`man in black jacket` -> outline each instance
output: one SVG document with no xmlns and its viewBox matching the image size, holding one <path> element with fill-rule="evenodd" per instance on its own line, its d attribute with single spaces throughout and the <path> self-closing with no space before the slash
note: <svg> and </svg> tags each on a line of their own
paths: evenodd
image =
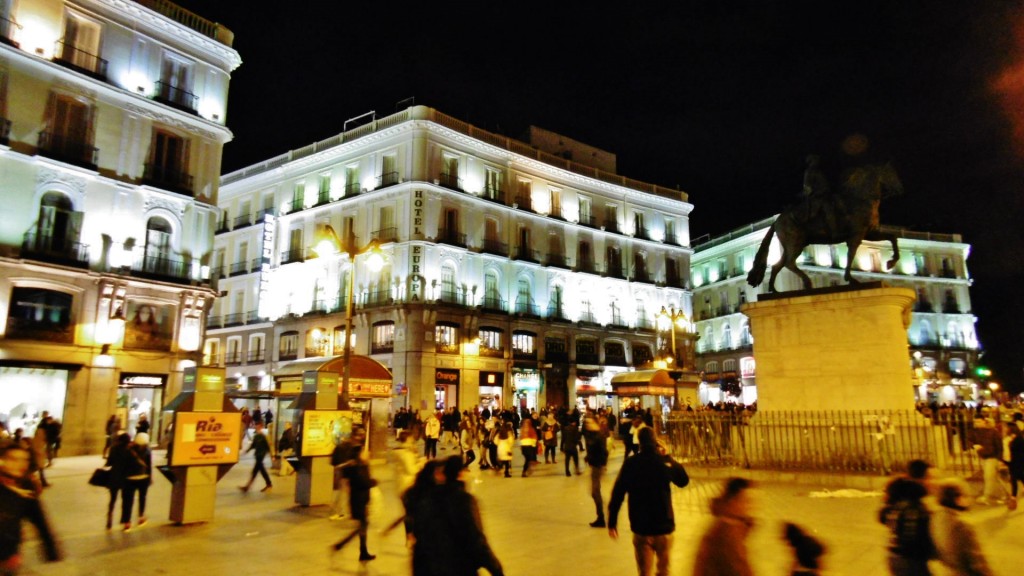
<svg viewBox="0 0 1024 576">
<path fill-rule="evenodd" d="M 685 488 L 689 479 L 684 467 L 663 452 L 659 446 L 652 428 L 644 427 L 639 432 L 639 454 L 625 460 L 613 487 L 608 514 L 608 530 L 611 538 L 618 539 L 617 522 L 618 513 L 627 494 L 629 494 L 629 516 L 638 571 L 641 576 L 649 576 L 656 555 L 656 575 L 667 576 L 672 539 L 675 527 L 670 484 Z"/>
<path fill-rule="evenodd" d="M 592 411 L 588 410 L 587 415 L 584 420 L 584 434 L 587 455 L 585 459 L 590 468 L 591 478 L 591 495 L 594 502 L 598 518 L 590 524 L 591 527 L 600 528 L 606 527 L 601 490 L 601 482 L 608 459 L 607 441 L 608 431 L 605 424 L 596 418 Z"/>
</svg>

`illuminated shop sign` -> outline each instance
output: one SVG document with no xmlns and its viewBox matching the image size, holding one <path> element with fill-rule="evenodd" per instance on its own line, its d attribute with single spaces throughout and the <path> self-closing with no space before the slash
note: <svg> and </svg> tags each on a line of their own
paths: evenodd
<svg viewBox="0 0 1024 576">
<path fill-rule="evenodd" d="M 540 375 L 537 370 L 527 369 L 514 369 L 512 376 L 515 389 L 519 391 L 526 390 L 539 390 L 540 386 Z"/>
<path fill-rule="evenodd" d="M 456 369 L 444 369 L 438 368 L 435 372 L 435 383 L 441 385 L 458 385 L 460 380 L 460 372 Z"/>
<path fill-rule="evenodd" d="M 167 381 L 167 375 L 163 374 L 150 374 L 128 373 L 121 373 L 120 386 L 141 387 L 162 387 L 166 385 Z"/>
</svg>

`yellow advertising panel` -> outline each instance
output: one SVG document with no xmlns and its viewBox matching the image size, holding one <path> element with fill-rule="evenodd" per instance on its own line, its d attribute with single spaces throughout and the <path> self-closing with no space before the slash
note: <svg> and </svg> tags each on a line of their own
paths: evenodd
<svg viewBox="0 0 1024 576">
<path fill-rule="evenodd" d="M 171 465 L 176 466 L 229 464 L 238 463 L 241 440 L 241 413 L 219 413 L 177 412 L 175 416 Z"/>
<path fill-rule="evenodd" d="M 328 456 L 333 452 L 337 439 L 348 437 L 351 433 L 353 422 L 353 411 L 329 410 L 306 410 L 303 414 L 301 453 L 303 457 L 310 456 Z"/>
</svg>

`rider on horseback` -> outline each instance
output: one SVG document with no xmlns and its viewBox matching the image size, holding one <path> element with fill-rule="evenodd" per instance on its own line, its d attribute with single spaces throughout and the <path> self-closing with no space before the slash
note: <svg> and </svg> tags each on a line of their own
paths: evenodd
<svg viewBox="0 0 1024 576">
<path fill-rule="evenodd" d="M 807 166 L 804 173 L 802 192 L 800 196 L 804 207 L 805 223 L 823 214 L 825 216 L 827 231 L 835 230 L 834 216 L 827 211 L 822 209 L 825 200 L 830 194 L 829 186 L 825 177 L 819 166 L 819 156 L 811 154 L 806 157 Z"/>
</svg>

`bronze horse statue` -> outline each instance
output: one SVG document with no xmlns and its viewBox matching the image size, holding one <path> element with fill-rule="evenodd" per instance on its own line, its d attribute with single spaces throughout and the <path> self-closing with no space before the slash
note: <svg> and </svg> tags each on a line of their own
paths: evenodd
<svg viewBox="0 0 1024 576">
<path fill-rule="evenodd" d="M 879 206 L 882 198 L 903 193 L 902 185 L 895 171 L 890 164 L 867 166 L 855 169 L 845 178 L 839 193 L 805 199 L 803 203 L 792 205 L 784 209 L 769 229 L 761 243 L 746 281 L 752 286 L 758 287 L 764 279 L 772 236 L 777 235 L 782 248 L 781 259 L 772 266 L 768 291 L 775 292 L 774 282 L 781 268 L 787 268 L 801 278 L 805 289 L 811 289 L 813 285 L 808 275 L 797 267 L 796 261 L 808 245 L 846 243 L 848 250 L 844 279 L 851 284 L 859 283 L 851 276 L 851 267 L 861 241 L 890 241 L 892 248 L 893 256 L 885 265 L 890 270 L 900 258 L 896 235 L 880 231 Z"/>
</svg>

